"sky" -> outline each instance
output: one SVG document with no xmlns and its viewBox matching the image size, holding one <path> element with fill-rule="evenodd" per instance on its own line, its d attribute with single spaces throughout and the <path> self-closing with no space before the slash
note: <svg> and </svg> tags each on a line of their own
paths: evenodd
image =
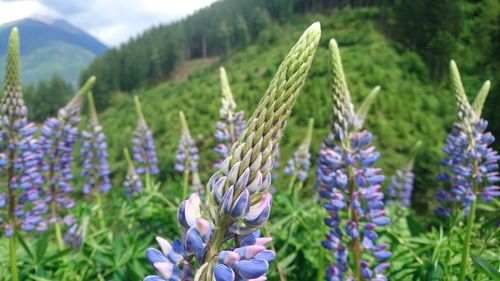
<svg viewBox="0 0 500 281">
<path fill-rule="evenodd" d="M 31 16 L 39 16 L 55 18 L 62 18 L 93 35 L 108 46 L 116 46 L 152 26 L 162 23 L 168 23 L 184 17 L 201 8 L 209 5 L 217 0 L 0 0 L 0 24 L 17 20 Z"/>
</svg>

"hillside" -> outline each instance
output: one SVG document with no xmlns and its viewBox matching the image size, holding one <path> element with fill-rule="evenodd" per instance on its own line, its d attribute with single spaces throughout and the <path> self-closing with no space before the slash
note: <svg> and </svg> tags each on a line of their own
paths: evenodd
<svg viewBox="0 0 500 281">
<path fill-rule="evenodd" d="M 300 96 L 282 144 L 282 162 L 286 161 L 300 142 L 309 117 L 316 119 L 312 154 L 315 159 L 323 137 L 327 134 L 330 112 L 330 100 L 327 55 L 327 43 L 330 38 L 336 38 L 340 46 L 352 97 L 357 105 L 375 85 L 380 85 L 382 89 L 368 117 L 367 126 L 375 135 L 377 147 L 381 150 L 383 156 L 381 164 L 388 176 L 406 160 L 405 154 L 417 140 L 423 140 L 423 145 L 416 164 L 417 182 L 415 200 L 422 208 L 433 194 L 433 182 L 437 172 L 435 168 L 440 156 L 440 147 L 450 128 L 454 115 L 454 100 L 448 86 L 425 83 L 420 74 L 426 69 L 418 56 L 410 52 L 400 52 L 397 44 L 387 40 L 376 28 L 377 9 L 335 11 L 330 15 L 309 15 L 295 18 L 289 25 L 273 25 L 260 35 L 257 43 L 207 67 L 203 70 L 192 75 L 180 83 L 166 82 L 150 88 L 127 93 L 114 94 L 111 101 L 112 107 L 105 111 L 101 118 L 110 142 L 112 163 L 122 160 L 122 148 L 129 145 L 130 135 L 136 124 L 131 93 L 139 95 L 142 100 L 144 113 L 156 137 L 162 173 L 161 180 L 171 182 L 175 176 L 172 171 L 180 128 L 177 111 L 183 110 L 186 114 L 193 135 L 202 151 L 202 159 L 212 156 L 214 124 L 218 117 L 220 91 L 218 69 L 222 64 L 227 69 L 234 96 L 239 107 L 247 112 L 254 107 L 265 91 L 280 62 L 304 28 L 317 19 L 321 22 L 323 33 L 319 49 L 301 97 Z M 126 171 L 124 161 L 111 168 L 116 173 Z M 211 161 L 200 163 L 202 171 L 212 170 Z M 118 182 L 122 175 L 115 174 Z"/>
<path fill-rule="evenodd" d="M 106 51 L 107 47 L 89 34 L 75 27 L 63 20 L 39 18 L 29 18 L 10 23 L 0 26 L 0 60 L 3 64 L 5 60 L 7 38 L 11 28 L 16 25 L 20 31 L 20 39 L 22 43 L 21 55 L 23 76 L 22 79 L 24 84 L 30 84 L 43 80 L 47 80 L 51 78 L 53 74 L 58 74 L 67 81 L 76 84 L 80 71 L 98 56 Z M 4 66 L 0 67 L 0 83 L 3 78 Z"/>
</svg>

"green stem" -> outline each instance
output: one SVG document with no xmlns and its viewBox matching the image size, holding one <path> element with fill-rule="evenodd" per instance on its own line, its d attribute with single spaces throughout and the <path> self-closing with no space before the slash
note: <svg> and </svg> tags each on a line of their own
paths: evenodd
<svg viewBox="0 0 500 281">
<path fill-rule="evenodd" d="M 467 221 L 464 245 L 465 246 L 462 253 L 461 264 L 460 274 L 459 281 L 464 281 L 465 279 L 466 271 L 468 264 L 469 257 L 470 251 L 470 243 L 472 232 L 475 217 L 476 201 L 475 199 L 471 204 L 469 215 L 467 219 Z"/>
<path fill-rule="evenodd" d="M 183 187 L 182 200 L 186 199 L 187 193 L 188 193 L 189 185 L 189 176 L 190 172 L 186 167 L 186 169 L 183 174 Z"/>
<path fill-rule="evenodd" d="M 360 241 L 359 237 L 352 240 L 349 246 L 353 254 L 354 262 L 354 280 L 362 280 L 361 275 L 360 263 L 361 261 L 361 248 Z M 351 215 L 350 219 L 358 226 L 359 224 L 359 220 L 358 215 L 356 209 L 352 207 L 353 197 L 356 190 L 354 178 L 354 169 L 351 167 L 349 167 L 348 170 L 349 190 L 350 204 L 349 208 L 351 209 Z"/>
<path fill-rule="evenodd" d="M 292 174 L 288 187 L 288 195 L 291 195 L 293 192 L 293 188 L 295 184 L 296 179 L 298 174 L 297 168 L 296 166 L 293 174 Z"/>
<path fill-rule="evenodd" d="M 17 232 L 17 228 L 15 216 L 16 202 L 16 197 L 13 189 L 11 185 L 11 180 L 14 176 L 14 167 L 12 163 L 14 163 L 15 156 L 15 152 L 11 150 L 9 154 L 8 178 L 7 177 L 8 199 L 8 212 L 10 227 L 11 225 L 12 235 L 9 239 L 9 259 L 12 278 L 13 281 L 18 281 L 19 279 L 17 264 L 17 257 L 16 252 L 17 248 L 16 246 Z"/>
<path fill-rule="evenodd" d="M 64 249 L 64 247 L 62 235 L 60 224 L 58 221 L 54 223 L 54 227 L 56 236 L 56 240 L 59 251 L 63 251 Z"/>
<path fill-rule="evenodd" d="M 465 237 L 464 246 L 461 259 L 460 274 L 459 281 L 465 281 L 466 269 L 467 269 L 470 252 L 470 243 L 472 232 L 475 216 L 476 207 L 476 203 L 477 199 L 476 198 L 472 201 L 467 220 Z M 476 177 L 478 169 L 478 162 L 476 159 L 473 163 L 472 175 L 472 182 L 473 180 L 472 188 L 473 195 L 477 195 L 477 191 L 478 187 Z M 469 136 L 471 140 L 474 140 L 473 136 Z"/>
<path fill-rule="evenodd" d="M 299 197 L 300 191 L 302 188 L 304 183 L 301 181 L 300 181 L 293 191 L 293 194 L 294 206 L 298 206 L 299 202 Z"/>
<path fill-rule="evenodd" d="M 17 264 L 16 249 L 17 249 L 16 244 L 16 233 L 14 232 L 12 236 L 9 239 L 9 250 L 11 275 L 13 281 L 18 281 L 19 279 Z"/>
<path fill-rule="evenodd" d="M 145 177 L 146 190 L 148 191 L 148 192 L 152 190 L 151 181 L 151 176 L 149 172 L 146 172 Z"/>
<path fill-rule="evenodd" d="M 102 209 L 103 205 L 102 202 L 102 198 L 99 192 L 96 189 L 96 194 L 95 194 L 97 202 L 97 212 L 100 226 L 101 230 L 102 230 L 106 228 L 106 226 L 104 218 L 104 214 Z"/>
</svg>

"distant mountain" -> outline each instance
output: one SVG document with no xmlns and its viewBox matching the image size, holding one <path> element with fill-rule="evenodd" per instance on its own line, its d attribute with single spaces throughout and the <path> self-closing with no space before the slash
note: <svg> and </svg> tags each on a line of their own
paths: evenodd
<svg viewBox="0 0 500 281">
<path fill-rule="evenodd" d="M 61 19 L 53 19 L 37 17 L 32 17 L 13 22 L 0 26 L 0 81 L 2 81 L 4 76 L 4 66 L 9 32 L 12 27 L 17 26 L 20 34 L 21 48 L 21 56 L 22 78 L 23 84 L 35 83 L 40 80 L 44 79 L 48 79 L 54 74 L 58 74 L 69 82 L 76 84 L 81 70 L 85 67 L 96 57 L 104 53 L 108 49 L 105 45 L 84 31 L 76 27 Z"/>
</svg>

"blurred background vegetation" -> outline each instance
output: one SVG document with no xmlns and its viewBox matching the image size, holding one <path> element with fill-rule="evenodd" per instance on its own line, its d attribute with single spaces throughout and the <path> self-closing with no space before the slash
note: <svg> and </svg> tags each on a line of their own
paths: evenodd
<svg viewBox="0 0 500 281">
<path fill-rule="evenodd" d="M 283 142 L 283 158 L 287 159 L 293 149 L 299 144 L 309 118 L 314 116 L 316 129 L 313 144 L 313 158 L 327 132 L 330 115 L 326 52 L 328 38 L 336 38 L 340 45 L 351 93 L 355 102 L 359 103 L 375 85 L 380 85 L 382 90 L 368 119 L 368 128 L 377 136 L 376 143 L 383 155 L 381 165 L 388 176 L 408 158 L 407 153 L 418 139 L 424 142 L 416 163 L 416 188 L 413 202 L 420 214 L 428 213 L 436 185 L 435 177 L 441 154 L 441 147 L 454 119 L 454 100 L 449 87 L 447 72 L 449 59 L 454 58 L 459 64 L 469 96 L 474 96 L 486 78 L 492 80 L 492 89 L 484 114 L 496 136 L 500 134 L 500 117 L 494 106 L 500 103 L 498 82 L 500 62 L 500 3 L 494 0 L 472 1 L 414 1 L 408 0 L 386 1 L 339 1 L 228 0 L 217 2 L 176 23 L 153 28 L 116 49 L 111 49 L 82 72 L 81 81 L 94 74 L 99 78 L 94 91 L 99 108 L 105 112 L 102 118 L 105 129 L 109 133 L 113 170 L 120 180 L 125 167 L 121 154 L 121 148 L 129 143 L 129 135 L 135 124 L 131 94 L 139 95 L 143 101 L 145 114 L 156 136 L 162 167 L 162 180 L 170 181 L 175 178 L 172 168 L 179 130 L 177 111 L 183 110 L 207 162 L 201 164 L 201 168 L 208 172 L 211 168 L 213 124 L 218 117 L 220 88 L 218 80 L 218 66 L 226 66 L 237 104 L 246 111 L 252 109 L 264 92 L 279 63 L 305 26 L 318 19 L 322 23 L 323 34 L 318 53 Z M 124 134 L 110 134 L 118 130 Z"/>
</svg>

